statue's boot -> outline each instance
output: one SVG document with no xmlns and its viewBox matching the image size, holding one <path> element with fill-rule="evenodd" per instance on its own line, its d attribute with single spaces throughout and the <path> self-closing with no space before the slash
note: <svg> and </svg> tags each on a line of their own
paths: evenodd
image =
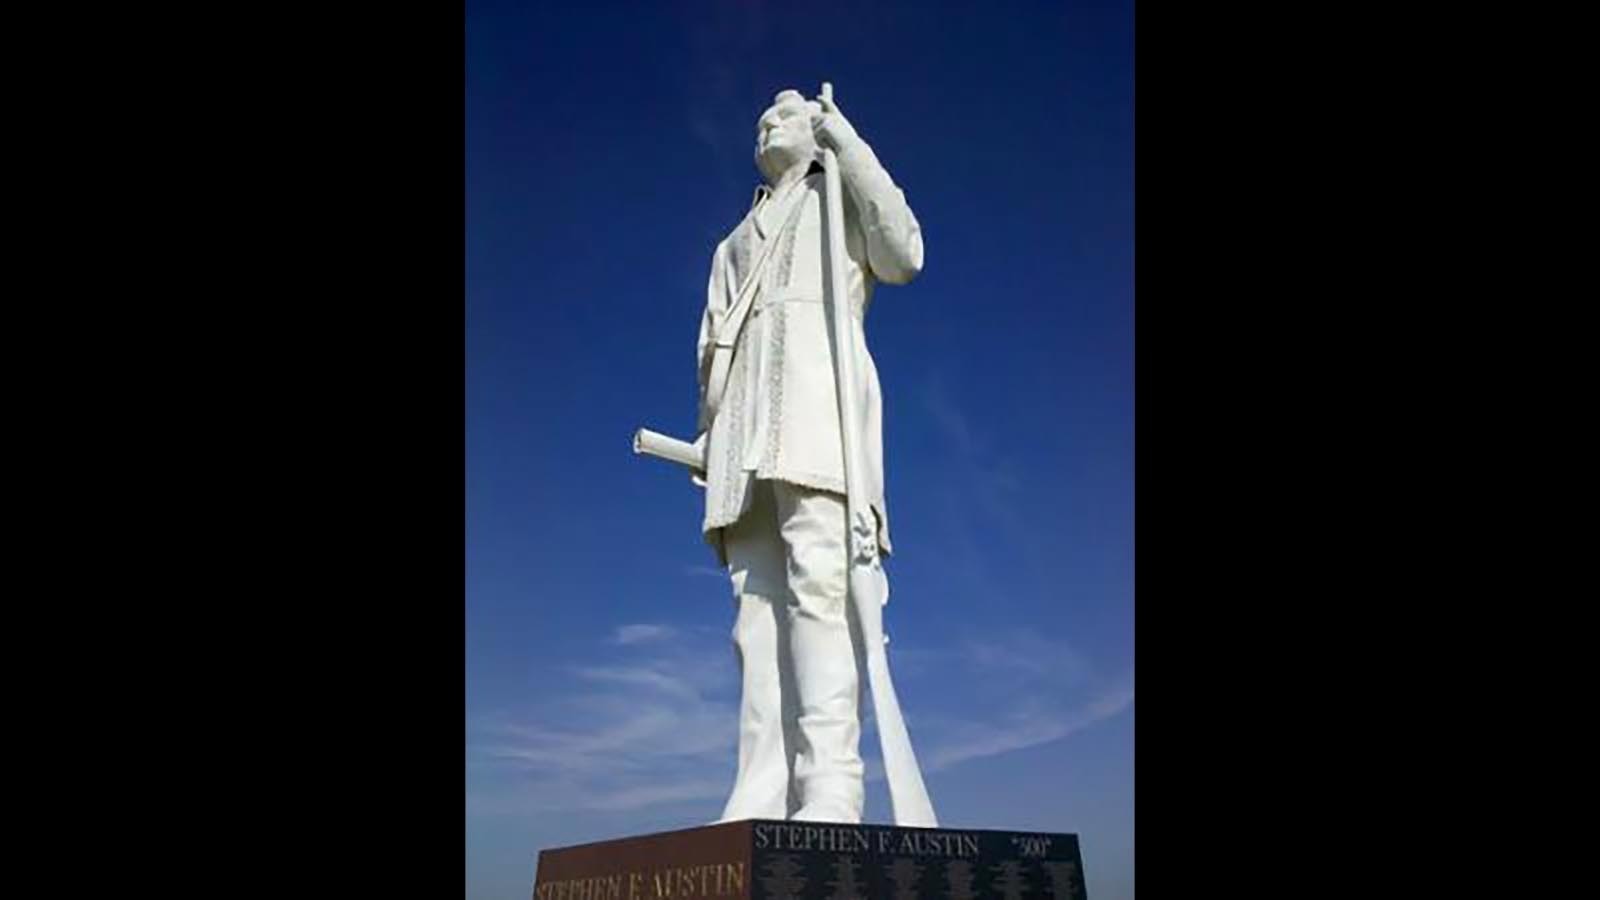
<svg viewBox="0 0 1600 900">
<path fill-rule="evenodd" d="M 790 750 L 796 743 L 793 706 L 786 711 L 782 696 L 793 691 L 791 670 L 785 665 L 788 646 L 788 617 L 785 611 L 786 598 L 775 601 L 748 590 L 738 597 L 739 609 L 733 636 L 742 682 L 739 728 L 737 778 L 718 822 L 756 818 L 785 819 L 793 807 L 790 798 Z"/>
<path fill-rule="evenodd" d="M 799 616 L 792 621 L 797 645 L 807 640 L 798 634 L 811 630 L 827 633 L 813 635 L 819 644 L 826 640 L 828 652 L 815 652 L 796 665 L 796 680 L 799 696 L 799 748 L 794 767 L 794 778 L 801 807 L 791 818 L 799 820 L 860 823 L 864 805 L 864 766 L 859 754 L 858 679 L 847 628 L 822 627 Z"/>
<path fill-rule="evenodd" d="M 864 805 L 864 766 L 859 753 L 860 725 L 859 713 L 860 681 L 848 622 L 844 538 L 845 509 L 842 497 L 821 492 L 799 492 L 802 498 L 783 523 L 790 551 L 788 629 L 798 714 L 798 744 L 793 776 L 800 806 L 792 819 L 860 823 Z"/>
</svg>

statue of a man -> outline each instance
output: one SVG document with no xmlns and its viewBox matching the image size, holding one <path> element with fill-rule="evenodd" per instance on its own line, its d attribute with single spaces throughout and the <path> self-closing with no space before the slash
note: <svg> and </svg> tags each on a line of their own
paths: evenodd
<svg viewBox="0 0 1600 900">
<path fill-rule="evenodd" d="M 758 119 L 755 161 L 764 180 L 746 217 L 715 249 L 699 342 L 701 443 L 706 453 L 704 534 L 730 572 L 737 610 L 733 635 L 742 675 L 737 779 L 721 819 L 762 818 L 860 823 L 864 800 L 863 765 L 859 751 L 861 675 L 847 607 L 846 492 L 832 333 L 825 309 L 822 147 L 836 152 L 842 181 L 846 254 L 842 266 L 850 313 L 855 317 L 854 384 L 866 489 L 876 521 L 879 553 L 890 552 L 882 461 L 881 395 L 877 374 L 860 327 L 877 283 L 907 284 L 923 267 L 923 246 L 918 222 L 886 169 L 831 100 L 807 101 L 799 92 L 786 89 Z M 723 378 L 715 376 L 718 341 L 733 347 Z"/>
</svg>

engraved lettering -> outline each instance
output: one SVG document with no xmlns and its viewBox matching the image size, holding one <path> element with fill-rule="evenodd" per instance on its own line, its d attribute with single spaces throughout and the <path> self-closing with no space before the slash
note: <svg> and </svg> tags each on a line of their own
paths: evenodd
<svg viewBox="0 0 1600 900">
<path fill-rule="evenodd" d="M 1074 898 L 1079 896 L 1076 885 L 1078 880 L 1076 863 L 1072 861 L 1043 862 L 1050 880 L 1053 896 L 1061 898 Z"/>
<path fill-rule="evenodd" d="M 527 900 L 663 900 L 688 900 L 741 895 L 746 889 L 747 878 L 744 861 L 730 863 L 700 863 L 682 866 L 665 866 L 654 869 L 585 876 L 554 881 L 536 882 Z M 768 837 L 782 838 L 782 831 Z M 815 840 L 823 840 L 820 831 Z"/>
<path fill-rule="evenodd" d="M 1011 843 L 1023 857 L 1034 858 L 1047 856 L 1050 849 L 1051 839 L 1046 836 L 1020 835 L 1011 837 Z"/>
</svg>

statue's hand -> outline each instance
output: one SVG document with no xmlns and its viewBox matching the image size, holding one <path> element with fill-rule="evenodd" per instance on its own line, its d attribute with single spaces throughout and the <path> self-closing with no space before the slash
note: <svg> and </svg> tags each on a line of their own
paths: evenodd
<svg viewBox="0 0 1600 900">
<path fill-rule="evenodd" d="M 856 510 L 850 531 L 851 550 L 855 563 L 877 566 L 879 558 L 879 549 L 877 544 L 876 523 L 875 517 L 867 514 L 860 510 Z"/>
<path fill-rule="evenodd" d="M 813 115 L 812 121 L 813 134 L 818 147 L 834 150 L 837 154 L 843 152 L 846 148 L 860 140 L 859 136 L 849 121 L 831 100 L 819 97 L 818 102 L 822 112 Z"/>
<path fill-rule="evenodd" d="M 698 468 L 691 468 L 690 477 L 692 483 L 703 489 L 706 485 L 706 470 Z M 709 432 L 701 432 L 692 445 L 698 456 L 703 460 L 705 455 L 705 448 Z"/>
</svg>

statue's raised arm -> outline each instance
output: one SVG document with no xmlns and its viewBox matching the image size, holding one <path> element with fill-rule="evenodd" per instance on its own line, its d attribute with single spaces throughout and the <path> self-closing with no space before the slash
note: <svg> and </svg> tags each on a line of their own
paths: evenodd
<svg viewBox="0 0 1600 900">
<path fill-rule="evenodd" d="M 829 98 L 819 98 L 820 111 L 813 120 L 813 131 L 819 147 L 834 150 L 837 155 L 842 179 L 847 188 L 855 216 L 852 223 L 861 231 L 874 277 L 886 283 L 900 285 L 909 283 L 922 270 L 923 244 L 920 226 L 904 195 L 867 142 L 860 137 L 846 117 Z"/>
</svg>

